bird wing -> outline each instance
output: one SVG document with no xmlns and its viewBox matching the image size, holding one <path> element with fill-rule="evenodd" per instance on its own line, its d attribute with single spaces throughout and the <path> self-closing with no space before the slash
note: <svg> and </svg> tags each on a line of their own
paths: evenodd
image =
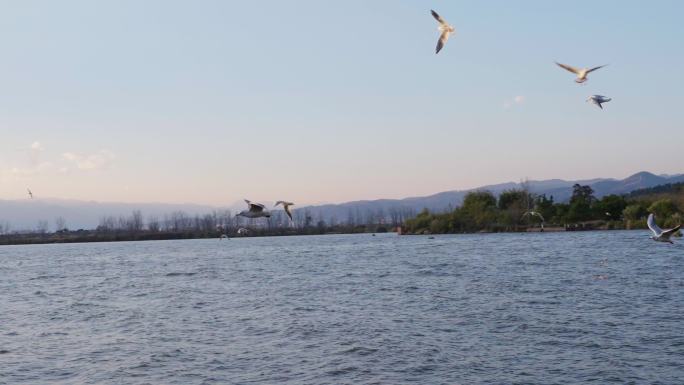
<svg viewBox="0 0 684 385">
<path fill-rule="evenodd" d="M 647 222 L 647 224 L 649 228 L 656 236 L 660 236 L 663 232 L 663 230 L 655 223 L 654 214 L 650 213 L 648 217 Z"/>
<path fill-rule="evenodd" d="M 285 205 L 285 202 L 283 201 L 277 201 L 274 206 L 274 207 L 282 204 Z"/>
<path fill-rule="evenodd" d="M 436 54 L 439 53 L 444 46 L 448 40 L 450 33 L 447 31 L 445 31 L 441 34 L 436 47 Z"/>
<path fill-rule="evenodd" d="M 557 65 L 562 68 L 567 70 L 568 71 L 573 73 L 578 74 L 581 72 L 580 70 L 574 67 L 564 64 L 556 62 Z"/>
<path fill-rule="evenodd" d="M 441 24 L 445 25 L 447 24 L 446 20 L 445 20 L 438 14 L 433 10 L 431 10 L 431 13 L 434 18 Z"/>
<path fill-rule="evenodd" d="M 533 213 L 533 214 L 538 216 L 542 221 L 543 222 L 545 222 L 544 218 L 540 213 L 536 212 Z"/>
<path fill-rule="evenodd" d="M 262 212 L 265 208 L 265 206 L 261 204 L 255 203 L 250 202 L 250 201 L 245 199 L 245 201 L 247 204 L 250 212 Z"/>
<path fill-rule="evenodd" d="M 662 236 L 669 239 L 672 235 L 673 235 L 680 229 L 681 225 L 679 225 L 674 228 L 663 231 Z"/>
<path fill-rule="evenodd" d="M 598 66 L 590 69 L 585 72 L 589 73 L 592 72 L 601 68 L 605 67 L 607 65 L 600 65 L 602 66 Z"/>
<path fill-rule="evenodd" d="M 286 205 L 285 204 L 284 209 L 286 213 L 292 222 L 292 214 L 290 209 L 290 205 Z"/>
<path fill-rule="evenodd" d="M 602 109 L 603 109 L 602 104 L 601 102 L 596 102 L 597 105 Z"/>
</svg>

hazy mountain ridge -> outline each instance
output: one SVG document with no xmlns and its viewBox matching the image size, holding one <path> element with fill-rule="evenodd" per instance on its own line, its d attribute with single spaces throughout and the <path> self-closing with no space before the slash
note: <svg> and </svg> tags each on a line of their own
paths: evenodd
<svg viewBox="0 0 684 385">
<path fill-rule="evenodd" d="M 385 199 L 356 201 L 339 204 L 301 207 L 305 210 L 309 210 L 312 217 L 327 220 L 333 218 L 344 221 L 351 215 L 355 216 L 357 211 L 362 212 L 372 210 L 388 215 L 390 210 L 403 210 L 418 212 L 424 208 L 438 212 L 460 205 L 467 192 L 486 190 L 497 195 L 506 190 L 517 188 L 521 188 L 521 183 L 508 182 L 499 184 L 489 185 L 467 190 L 448 191 L 422 197 L 413 197 L 401 199 Z M 632 191 L 669 183 L 684 182 L 684 174 L 679 174 L 670 176 L 664 175 L 659 176 L 648 172 L 639 172 L 624 179 L 600 178 L 570 181 L 558 179 L 535 181 L 525 181 L 531 192 L 554 197 L 554 201 L 561 202 L 569 200 L 572 193 L 572 186 L 577 183 L 591 186 L 597 197 L 614 194 L 626 194 Z"/>
<path fill-rule="evenodd" d="M 55 217 L 63 217 L 66 221 L 67 227 L 71 229 L 86 229 L 95 228 L 103 216 L 128 216 L 135 210 L 141 210 L 146 221 L 149 217 L 161 218 L 175 211 L 182 211 L 190 215 L 202 215 L 226 209 L 233 210 L 242 206 L 242 202 L 226 207 L 192 204 L 134 203 L 116 203 L 53 199 L 0 200 L 0 224 L 9 223 L 16 230 L 35 228 L 39 221 L 49 221 L 50 228 L 54 228 Z M 425 208 L 438 213 L 460 205 L 465 195 L 470 191 L 485 190 L 498 194 L 505 190 L 522 187 L 520 183 L 507 182 L 465 190 L 447 191 L 425 196 L 400 199 L 386 199 L 351 201 L 338 204 L 303 206 L 296 208 L 295 215 L 300 217 L 307 211 L 314 221 L 320 220 L 329 221 L 333 219 L 337 222 L 361 222 L 367 219 L 369 214 L 386 216 L 414 214 Z M 526 182 L 532 193 L 551 195 L 557 201 L 566 201 L 570 197 L 574 183 L 587 184 L 593 188 L 597 197 L 613 194 L 626 194 L 636 190 L 671 183 L 684 182 L 684 175 L 657 175 L 647 172 L 640 172 L 621 180 L 608 178 L 571 181 L 556 179 Z"/>
</svg>

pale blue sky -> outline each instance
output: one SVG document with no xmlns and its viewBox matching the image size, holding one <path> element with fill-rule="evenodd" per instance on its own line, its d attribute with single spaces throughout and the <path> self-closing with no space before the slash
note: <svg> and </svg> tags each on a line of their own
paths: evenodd
<svg viewBox="0 0 684 385">
<path fill-rule="evenodd" d="M 661 173 L 681 173 L 684 76 L 681 71 L 684 3 L 676 1 L 590 1 L 567 3 L 544 1 L 166 1 L 21 1 L 0 1 L 0 134 L 0 199 L 23 198 L 28 185 L 40 196 L 108 201 L 145 201 L 229 204 L 244 197 L 268 201 L 286 199 L 303 203 L 336 202 L 363 198 L 402 197 L 523 179 L 621 177 L 643 170 Z M 433 54 L 438 32 L 429 11 L 433 7 L 458 29 L 440 55 Z M 590 75 L 587 85 L 575 85 L 572 75 L 555 66 L 555 60 L 577 66 L 610 65 Z M 584 102 L 594 92 L 614 98 L 603 111 Z"/>
</svg>

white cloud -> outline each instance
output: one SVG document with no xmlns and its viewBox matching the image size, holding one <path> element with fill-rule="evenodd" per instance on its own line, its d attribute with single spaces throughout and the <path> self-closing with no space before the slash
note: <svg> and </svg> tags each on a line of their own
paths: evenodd
<svg viewBox="0 0 684 385">
<path fill-rule="evenodd" d="M 44 151 L 44 148 L 40 142 L 36 141 L 29 146 L 31 151 Z"/>
<path fill-rule="evenodd" d="M 514 106 L 524 104 L 526 100 L 525 96 L 521 95 L 517 95 L 510 99 L 505 100 L 503 103 L 503 108 L 505 109 L 509 109 Z"/>
<path fill-rule="evenodd" d="M 111 151 L 105 150 L 101 150 L 93 154 L 82 154 L 71 152 L 66 152 L 61 155 L 63 159 L 74 164 L 79 170 L 96 170 L 105 169 L 110 166 L 115 157 L 115 156 Z"/>
</svg>

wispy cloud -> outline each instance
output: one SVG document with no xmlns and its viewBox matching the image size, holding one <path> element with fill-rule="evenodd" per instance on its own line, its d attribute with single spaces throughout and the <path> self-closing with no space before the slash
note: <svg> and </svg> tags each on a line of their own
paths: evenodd
<svg viewBox="0 0 684 385">
<path fill-rule="evenodd" d="M 109 167 L 116 156 L 111 151 L 105 150 L 101 150 L 92 154 L 82 154 L 71 152 L 66 152 L 62 154 L 62 158 L 75 166 L 80 170 L 96 170 L 105 169 Z"/>
<path fill-rule="evenodd" d="M 510 99 L 505 100 L 503 103 L 503 108 L 505 109 L 509 109 L 517 105 L 521 105 L 525 103 L 526 99 L 525 96 L 521 95 L 517 95 Z"/>
</svg>

